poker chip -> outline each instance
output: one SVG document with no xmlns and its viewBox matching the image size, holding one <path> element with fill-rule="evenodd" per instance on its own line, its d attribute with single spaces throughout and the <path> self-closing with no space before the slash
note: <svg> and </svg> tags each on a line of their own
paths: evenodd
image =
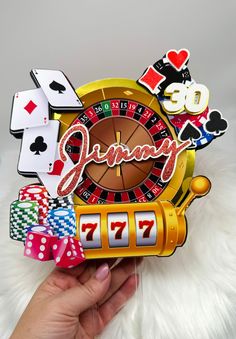
<svg viewBox="0 0 236 339">
<path fill-rule="evenodd" d="M 38 220 L 39 224 L 44 224 L 47 222 L 48 204 L 48 194 L 46 188 L 43 186 L 35 184 L 36 185 L 28 185 L 22 188 L 21 189 L 19 193 L 19 200 L 23 201 L 26 200 L 35 201 L 38 203 L 39 207 L 39 215 Z"/>
<path fill-rule="evenodd" d="M 202 126 L 199 128 L 202 134 L 202 137 L 199 139 L 195 141 L 194 142 L 196 146 L 197 150 L 198 149 L 202 148 L 211 143 L 211 142 L 214 138 L 214 135 L 211 134 L 205 131 L 203 126 Z"/>
<path fill-rule="evenodd" d="M 159 95 L 162 96 L 164 95 L 164 91 L 167 86 L 172 83 L 175 82 L 187 84 L 191 83 L 191 76 L 186 64 L 180 71 L 178 71 L 171 65 L 169 61 L 166 57 L 166 54 L 164 57 L 153 64 L 153 67 L 159 72 L 167 78 L 158 86 L 159 90 Z"/>
<path fill-rule="evenodd" d="M 75 213 L 72 209 L 66 208 L 56 208 L 58 209 L 53 209 L 49 210 L 48 215 L 48 224 L 53 228 L 53 232 L 55 236 L 56 235 L 60 238 L 62 238 L 66 236 L 75 236 L 76 232 L 76 222 Z"/>
<path fill-rule="evenodd" d="M 36 225 L 31 225 L 31 226 L 27 228 L 27 233 L 30 232 L 38 232 L 46 234 L 53 235 L 53 231 L 51 227 L 52 226 L 47 225 L 35 224 Z"/>
<path fill-rule="evenodd" d="M 40 183 L 24 186 L 19 193 L 19 200 L 12 203 L 10 214 L 10 238 L 25 242 L 25 250 L 24 255 L 42 261 L 54 259 L 56 266 L 72 268 L 84 260 L 83 245 L 89 259 L 99 257 L 104 258 L 155 255 L 165 256 L 173 253 L 177 245 L 181 246 L 185 241 L 187 230 L 186 209 L 195 197 L 207 194 L 212 183 L 206 178 L 201 176 L 188 180 L 194 169 L 194 156 L 185 151 L 185 147 L 195 150 L 205 147 L 215 138 L 227 130 L 227 122 L 218 111 L 214 110 L 208 115 L 209 92 L 206 86 L 194 82 L 187 67 L 190 54 L 186 49 L 175 50 L 171 49 L 160 60 L 149 66 L 137 81 L 126 79 L 107 79 L 93 83 L 81 89 L 80 94 L 86 93 L 86 108 L 74 119 L 70 119 L 67 114 L 60 114 L 60 121 L 48 121 L 48 110 L 33 113 L 33 120 L 36 113 L 41 122 L 35 133 L 29 136 L 30 129 L 25 129 L 18 166 L 19 174 L 31 176 L 38 173 Z M 51 90 L 59 97 L 67 97 L 68 86 L 63 86 L 69 83 L 62 73 L 64 81 L 52 74 L 59 71 L 42 70 L 32 70 L 31 74 L 35 82 L 48 94 Z M 11 132 L 17 136 L 26 126 L 24 121 L 37 107 L 34 99 L 25 92 L 27 99 L 24 104 L 17 93 L 12 107 L 16 109 L 17 119 L 12 115 Z M 50 106 L 61 113 L 69 111 L 76 112 L 83 106 L 72 86 L 73 97 L 68 108 L 64 99 L 61 103 L 50 99 Z M 76 195 L 76 200 L 86 205 L 74 209 L 73 196 L 57 197 L 57 195 L 67 195 L 73 191 Z M 50 75 L 50 84 L 40 80 L 44 73 Z M 27 115 L 18 114 L 19 101 Z M 77 239 L 73 239 L 79 229 L 81 244 Z M 60 122 L 63 128 L 58 139 L 58 130 Z M 158 200 L 158 204 L 155 209 L 150 202 Z M 45 168 L 45 154 L 49 157 Z M 77 166 L 83 160 L 85 166 Z M 167 201 L 162 204 L 163 194 Z M 32 162 L 38 162 L 36 168 Z M 12 126 L 13 119 L 17 126 Z"/>
<path fill-rule="evenodd" d="M 186 112 L 182 112 L 181 114 L 173 115 L 168 115 L 168 118 L 170 122 L 173 126 L 178 128 L 181 129 L 187 120 L 191 121 L 196 127 L 200 127 L 204 125 L 207 120 L 207 117 L 209 110 L 208 106 L 205 111 L 197 115 L 193 115 L 189 114 Z"/>
<path fill-rule="evenodd" d="M 48 204 L 49 211 L 50 210 L 54 209 L 63 208 L 74 209 L 73 194 L 70 195 L 65 197 L 61 197 L 53 198 L 49 197 Z"/>
<path fill-rule="evenodd" d="M 187 149 L 199 149 L 203 148 L 209 144 L 210 144 L 213 139 L 214 139 L 214 135 L 211 134 L 205 131 L 204 126 L 197 127 L 200 131 L 202 135 L 199 139 L 195 140 L 194 139 L 194 144 L 190 145 L 191 146 Z M 180 128 L 175 127 L 176 133 L 178 136 L 181 130 Z"/>
<path fill-rule="evenodd" d="M 10 209 L 10 236 L 12 239 L 24 242 L 26 238 L 27 229 L 30 225 L 34 225 L 38 223 L 38 206 L 37 202 L 35 202 L 28 200 L 22 201 L 16 200 L 11 204 Z"/>
</svg>

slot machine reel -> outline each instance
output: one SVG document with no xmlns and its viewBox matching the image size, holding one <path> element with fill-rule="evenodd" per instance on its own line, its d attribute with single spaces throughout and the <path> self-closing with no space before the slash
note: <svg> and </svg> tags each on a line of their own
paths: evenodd
<svg viewBox="0 0 236 339">
<path fill-rule="evenodd" d="M 149 256 L 153 255 L 158 256 L 169 256 L 174 253 L 176 247 L 184 245 L 187 233 L 187 221 L 185 216 L 185 212 L 187 208 L 194 199 L 205 195 L 209 192 L 211 185 L 209 179 L 203 176 L 197 176 L 191 180 L 188 194 L 180 206 L 177 207 L 169 201 L 164 201 L 158 200 L 154 202 L 139 203 L 95 205 L 75 205 L 77 228 L 77 233 L 76 237 L 80 239 L 84 248 L 86 259 L 92 259 L 116 257 Z"/>
</svg>

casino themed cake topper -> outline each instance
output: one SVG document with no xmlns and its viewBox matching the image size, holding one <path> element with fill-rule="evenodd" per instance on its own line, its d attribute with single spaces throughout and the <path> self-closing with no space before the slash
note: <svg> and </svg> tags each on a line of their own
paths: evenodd
<svg viewBox="0 0 236 339">
<path fill-rule="evenodd" d="M 210 181 L 204 176 L 193 177 L 196 150 L 206 147 L 216 138 L 225 133 L 228 124 L 219 110 L 209 108 L 209 89 L 204 85 L 194 81 L 187 66 L 190 56 L 188 49 L 168 51 L 162 58 L 147 68 L 137 81 L 126 79 L 107 79 L 95 81 L 75 90 L 64 73 L 58 70 L 33 69 L 30 74 L 37 87 L 31 90 L 16 93 L 13 100 L 10 129 L 11 134 L 22 140 L 18 166 L 18 174 L 37 178 L 37 182 L 21 188 L 17 200 L 12 203 L 10 209 L 10 238 L 24 243 L 24 255 L 41 261 L 54 260 L 57 267 L 73 267 L 88 259 L 137 256 L 168 256 L 174 253 L 176 247 L 182 246 L 186 239 L 187 227 L 185 211 L 194 198 L 206 195 L 210 189 Z"/>
</svg>

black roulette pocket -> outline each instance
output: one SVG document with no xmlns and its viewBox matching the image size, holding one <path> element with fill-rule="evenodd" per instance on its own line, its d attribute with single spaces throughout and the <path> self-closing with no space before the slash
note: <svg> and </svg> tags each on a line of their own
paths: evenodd
<svg viewBox="0 0 236 339">
<path fill-rule="evenodd" d="M 165 182 L 161 180 L 161 175 L 167 156 L 162 156 L 156 159 L 126 162 L 110 167 L 105 163 L 91 163 L 87 164 L 83 173 L 83 180 L 79 183 L 74 192 L 74 197 L 77 225 L 77 236 L 81 241 L 85 250 L 85 254 L 88 259 L 96 258 L 141 255 L 171 255 L 177 247 L 184 243 L 187 232 L 184 212 L 189 203 L 195 196 L 204 194 L 209 190 L 209 185 L 202 177 L 196 178 L 197 188 L 190 192 L 189 188 L 192 178 L 194 166 L 195 150 L 184 150 L 178 156 L 173 176 L 170 180 Z M 54 119 L 58 119 L 61 124 L 60 132 L 62 137 L 70 127 L 82 124 L 87 127 L 89 134 L 89 151 L 96 144 L 100 144 L 100 153 L 104 154 L 111 145 L 120 145 L 131 151 L 138 145 L 160 146 L 164 139 L 177 140 L 176 132 L 163 112 L 157 100 L 142 87 L 132 80 L 124 79 L 105 79 L 88 84 L 76 90 L 84 106 L 84 111 L 80 113 L 54 114 Z M 81 149 L 83 142 L 81 133 L 74 133 L 69 138 L 64 148 L 75 164 L 79 161 Z"/>
<path fill-rule="evenodd" d="M 81 87 L 77 91 L 84 105 L 84 111 L 79 114 L 55 114 L 54 118 L 59 119 L 61 123 L 61 135 L 71 126 L 81 123 L 88 127 L 90 139 L 90 150 L 94 144 L 99 144 L 101 148 L 101 153 L 105 153 L 110 145 L 122 145 L 131 150 L 137 145 L 152 145 L 158 148 L 164 139 L 177 139 L 174 129 L 161 111 L 159 104 L 155 98 L 133 80 L 123 79 L 105 79 Z M 75 191 L 75 203 L 84 204 L 101 204 L 155 201 L 157 198 L 170 200 L 179 204 L 187 192 L 188 183 L 192 176 L 195 156 L 195 151 L 187 150 L 179 155 L 174 175 L 169 182 L 163 182 L 160 177 L 166 158 L 152 159 L 141 161 L 124 162 L 119 165 L 110 168 L 105 164 L 90 163 L 86 167 L 83 177 L 83 181 Z M 76 132 L 67 142 L 66 149 L 74 163 L 78 162 L 82 136 Z"/>
<path fill-rule="evenodd" d="M 200 176 L 193 178 L 196 151 L 205 147 L 214 139 L 224 134 L 228 125 L 220 111 L 209 109 L 209 90 L 205 85 L 195 82 L 191 77 L 187 65 L 191 53 L 186 49 L 168 51 L 163 58 L 148 67 L 137 81 L 127 79 L 113 78 L 94 81 L 75 90 L 71 83 L 62 71 L 54 70 L 34 70 L 34 82 L 40 89 L 15 93 L 11 121 L 11 132 L 14 136 L 25 127 L 18 170 L 21 175 L 30 174 L 39 178 L 40 183 L 23 187 L 18 200 L 11 204 L 10 236 L 15 240 L 25 242 L 25 255 L 45 261 L 51 259 L 52 255 L 57 266 L 68 267 L 75 266 L 86 259 L 155 255 L 166 256 L 173 254 L 176 248 L 184 244 L 187 234 L 187 223 L 185 212 L 194 198 L 206 195 L 210 189 L 211 183 L 206 177 Z M 27 110 L 34 101 L 33 111 L 38 103 L 41 113 L 48 107 L 48 119 L 43 115 L 36 119 L 33 115 L 22 120 L 19 112 Z M 37 201 L 39 227 L 31 227 L 28 223 L 34 208 L 32 204 L 25 206 L 22 200 Z M 46 235 L 48 239 L 47 256 L 39 251 L 38 244 Z M 40 140 L 44 140 L 45 148 L 35 152 L 35 147 L 27 147 L 35 144 L 34 140 Z M 73 253 L 69 249 L 76 245 L 78 250 L 68 259 L 66 253 Z M 23 218 L 19 214 L 22 208 L 25 212 Z M 35 159 L 37 154 L 37 159 L 45 159 L 43 164 Z M 30 239 L 35 236 L 34 247 Z M 55 134 L 50 132 L 54 126 Z M 42 158 L 40 152 L 46 156 Z"/>
</svg>

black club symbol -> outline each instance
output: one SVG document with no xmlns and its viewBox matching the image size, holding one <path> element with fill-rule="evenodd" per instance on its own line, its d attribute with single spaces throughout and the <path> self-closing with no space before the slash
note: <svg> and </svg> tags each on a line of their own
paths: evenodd
<svg viewBox="0 0 236 339">
<path fill-rule="evenodd" d="M 206 131 L 215 135 L 218 136 L 224 132 L 225 132 L 228 126 L 228 124 L 226 120 L 222 118 L 222 116 L 220 112 L 216 110 L 210 112 L 208 120 L 205 125 L 205 129 Z"/>
<path fill-rule="evenodd" d="M 42 136 L 38 136 L 37 138 L 36 136 L 34 143 L 33 142 L 30 146 L 30 150 L 31 152 L 35 152 L 34 155 L 40 155 L 40 152 L 42 152 L 46 151 L 47 147 L 47 145 L 44 141 L 44 138 Z"/>
</svg>

